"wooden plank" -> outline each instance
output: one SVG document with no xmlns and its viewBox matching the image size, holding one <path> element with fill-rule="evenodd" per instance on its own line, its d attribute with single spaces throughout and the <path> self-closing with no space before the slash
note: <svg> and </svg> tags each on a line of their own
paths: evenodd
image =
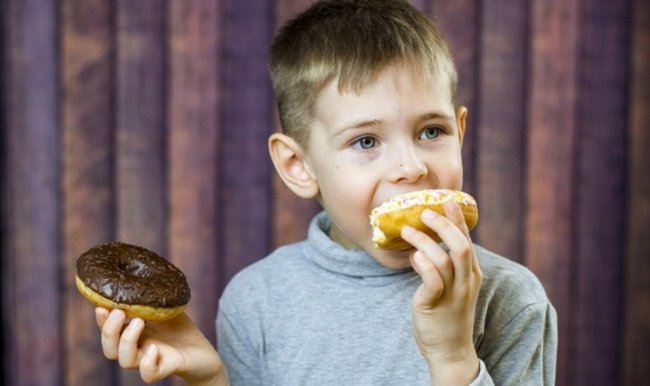
<svg viewBox="0 0 650 386">
<path fill-rule="evenodd" d="M 647 233 L 650 228 L 650 180 L 648 172 L 650 168 L 650 109 L 650 39 L 650 1 L 636 0 L 632 4 L 633 10 L 631 46 L 630 54 L 631 64 L 629 103 L 628 173 L 627 232 L 625 266 L 623 334 L 621 377 L 622 385 L 629 386 L 642 384 L 650 378 L 650 298 L 650 260 L 647 255 L 650 250 L 650 238 Z"/>
<path fill-rule="evenodd" d="M 111 2 L 106 0 L 92 0 L 81 2 L 65 0 L 60 4 L 63 8 L 61 14 L 62 112 L 62 173 L 63 213 L 62 236 L 65 312 L 63 316 L 65 320 L 66 385 L 114 385 L 112 366 L 103 356 L 92 306 L 78 293 L 74 285 L 75 265 L 78 255 L 94 244 L 110 240 L 114 238 L 113 155 L 113 111 L 112 98 L 113 70 L 112 11 Z"/>
<path fill-rule="evenodd" d="M 214 342 L 215 336 L 214 326 L 220 282 L 218 243 L 219 234 L 229 224 L 219 224 L 220 214 L 216 205 L 218 194 L 217 143 L 220 126 L 218 120 L 218 42 L 220 37 L 218 5 L 216 1 L 169 1 L 169 45 L 170 49 L 169 98 L 169 140 L 168 144 L 169 158 L 169 241 L 168 250 L 170 259 L 186 273 L 192 292 L 188 313 L 203 332 Z"/>
<path fill-rule="evenodd" d="M 122 0 L 118 3 L 117 88 L 117 140 L 116 157 L 117 199 L 117 223 L 119 240 L 130 242 L 165 253 L 165 147 L 166 143 L 165 116 L 165 103 L 164 0 L 137 2 Z"/>
<path fill-rule="evenodd" d="M 575 141 L 576 78 L 578 13 L 577 0 L 562 2 L 533 2 L 532 7 L 531 22 L 530 91 L 528 97 L 528 123 L 527 208 L 525 243 L 526 263 L 540 278 L 558 312 L 559 324 L 559 353 L 557 373 L 557 385 L 572 385 L 570 373 L 577 359 L 572 357 L 570 348 L 574 345 L 570 323 L 574 304 L 571 290 L 574 249 L 573 237 L 574 225 L 571 214 L 574 202 L 573 178 Z"/>
<path fill-rule="evenodd" d="M 220 154 L 220 198 L 221 250 L 224 282 L 228 280 L 243 267 L 261 258 L 270 252 L 271 245 L 270 231 L 271 225 L 272 199 L 270 192 L 272 185 L 272 168 L 267 149 L 267 139 L 272 129 L 272 100 L 267 68 L 268 64 L 268 52 L 271 41 L 269 33 L 272 29 L 272 2 L 268 0 L 254 3 L 231 0 L 223 2 L 222 33 L 233 38 L 223 40 L 223 48 L 221 85 L 222 95 L 221 111 L 223 126 L 219 144 Z"/>
<path fill-rule="evenodd" d="M 477 239 L 482 245 L 515 261 L 523 262 L 523 228 L 525 221 L 525 169 L 526 93 L 528 2 L 491 1 L 482 8 L 480 63 L 480 82 L 479 93 L 477 153 L 477 191 L 480 198 L 480 218 L 481 226 L 476 229 Z"/>
<path fill-rule="evenodd" d="M 3 166 L 1 187 L 2 209 L 2 258 L 4 354 L 5 383 L 13 385 L 48 384 L 62 385 L 63 378 L 60 353 L 62 348 L 61 329 L 59 314 L 61 303 L 59 295 L 58 204 L 59 198 L 57 160 L 59 154 L 58 141 L 57 102 L 56 1 L 13 1 L 3 2 L 3 23 L 2 107 L 3 113 L 2 152 Z"/>
<path fill-rule="evenodd" d="M 314 215 L 322 209 L 316 200 L 307 200 L 299 198 L 288 189 L 273 170 L 273 214 L 272 230 L 273 234 L 272 243 L 272 247 L 276 247 L 301 240 L 306 238 L 309 224 Z M 278 0 L 274 2 L 275 4 L 275 28 L 276 30 L 298 13 L 306 9 L 315 1 L 311 0 L 302 0 L 298 1 L 286 0 Z M 282 130 L 276 118 L 275 123 L 278 132 Z M 275 107 L 275 100 L 272 105 Z"/>
<path fill-rule="evenodd" d="M 120 0 L 117 4 L 117 36 L 116 123 L 116 212 L 117 238 L 121 241 L 143 246 L 166 256 L 166 195 L 165 160 L 166 156 L 165 103 L 165 5 L 165 0 L 135 1 Z M 137 371 L 120 371 L 120 385 L 144 385 Z M 170 384 L 166 380 L 158 384 Z"/>
<path fill-rule="evenodd" d="M 613 385 L 618 383 L 618 348 L 621 340 L 620 323 L 621 278 L 624 244 L 624 220 L 626 205 L 623 199 L 626 189 L 626 143 L 627 135 L 624 124 L 627 117 L 627 75 L 628 63 L 626 59 L 629 20 L 627 2 L 584 1 L 581 6 L 580 52 L 577 115 L 577 173 L 574 183 L 577 189 L 573 209 L 576 216 L 576 246 L 573 282 L 575 289 L 575 300 L 572 317 L 572 336 L 575 342 L 571 357 L 578 359 L 572 362 L 573 372 L 572 385 Z"/>
<path fill-rule="evenodd" d="M 432 9 L 433 18 L 442 32 L 449 46 L 457 68 L 459 79 L 456 101 L 458 105 L 466 106 L 469 111 L 463 145 L 463 160 L 464 170 L 463 189 L 480 200 L 477 190 L 478 179 L 476 153 L 477 155 L 478 125 L 478 91 L 480 87 L 479 71 L 480 67 L 479 44 L 479 36 L 480 16 L 478 0 L 435 0 Z"/>
</svg>

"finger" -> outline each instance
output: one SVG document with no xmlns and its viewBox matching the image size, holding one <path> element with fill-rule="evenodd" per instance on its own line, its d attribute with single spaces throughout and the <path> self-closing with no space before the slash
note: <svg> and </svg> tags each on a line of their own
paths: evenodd
<svg viewBox="0 0 650 386">
<path fill-rule="evenodd" d="M 160 380 L 171 374 L 162 373 L 159 364 L 160 357 L 159 356 L 159 348 L 154 344 L 150 344 L 147 348 L 142 357 L 140 361 L 140 375 L 143 381 L 147 383 L 152 383 Z"/>
<path fill-rule="evenodd" d="M 454 279 L 454 268 L 451 260 L 446 251 L 441 246 L 425 233 L 408 226 L 403 227 L 401 237 L 418 250 L 422 251 L 437 267 L 446 287 L 451 286 Z M 443 217 L 433 212 L 430 215 L 442 218 Z"/>
<path fill-rule="evenodd" d="M 108 318 L 109 312 L 107 309 L 100 307 L 96 307 L 95 310 L 95 319 L 98 326 L 101 329 L 105 322 Z"/>
<path fill-rule="evenodd" d="M 470 258 L 472 250 L 471 243 L 468 235 L 459 227 L 462 225 L 467 233 L 467 228 L 464 224 L 464 218 L 460 209 L 456 203 L 452 201 L 445 202 L 446 215 L 452 216 L 450 217 L 442 216 L 435 212 L 427 209 L 422 214 L 421 219 L 423 223 L 437 233 L 449 250 L 449 253 L 444 256 L 448 256 L 449 262 L 452 265 L 455 279 L 467 279 L 471 269 L 471 262 Z M 461 221 L 458 216 L 463 217 Z M 462 223 L 459 226 L 458 220 Z"/>
<path fill-rule="evenodd" d="M 138 341 L 144 328 L 144 321 L 139 318 L 134 318 L 129 323 L 127 327 L 122 334 L 119 342 L 118 353 L 118 362 L 122 368 L 134 368 L 138 367 Z"/>
<path fill-rule="evenodd" d="M 468 227 L 461 209 L 457 202 L 451 200 L 444 203 L 445 214 L 460 230 L 465 237 L 463 238 L 454 238 L 450 239 L 448 246 L 459 277 L 468 278 L 473 271 L 480 270 L 478 262 L 475 255 Z"/>
<path fill-rule="evenodd" d="M 414 270 L 419 274 L 422 279 L 422 284 L 416 291 L 413 298 L 413 304 L 414 308 L 429 308 L 436 304 L 443 294 L 445 286 L 439 271 L 434 263 L 422 252 L 418 250 L 413 253 L 411 257 Z"/>
<path fill-rule="evenodd" d="M 469 238 L 469 230 L 462 211 L 459 205 L 455 200 L 449 200 L 445 202 L 444 201 L 443 205 L 445 216 L 453 222 L 462 232 L 464 234 Z"/>
<path fill-rule="evenodd" d="M 119 338 L 122 327 L 126 318 L 126 316 L 124 312 L 120 310 L 112 310 L 102 325 L 101 330 L 101 343 L 104 355 L 109 359 L 117 359 L 118 353 Z"/>
</svg>

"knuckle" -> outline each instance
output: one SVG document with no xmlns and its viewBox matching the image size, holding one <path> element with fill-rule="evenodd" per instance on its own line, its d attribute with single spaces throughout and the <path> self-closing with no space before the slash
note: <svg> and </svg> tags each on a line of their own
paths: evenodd
<svg viewBox="0 0 650 386">
<path fill-rule="evenodd" d="M 447 232 L 457 226 L 455 224 L 444 217 L 438 217 L 436 225 L 437 229 L 438 229 L 444 232 Z"/>
<path fill-rule="evenodd" d="M 483 274 L 479 266 L 477 265 L 476 264 L 474 271 L 474 275 L 477 285 L 479 286 L 482 284 L 483 280 Z"/>
<path fill-rule="evenodd" d="M 141 368 L 140 374 L 142 379 L 144 383 L 149 384 L 156 382 L 158 379 L 155 373 L 149 369 Z"/>
<path fill-rule="evenodd" d="M 128 369 L 132 368 L 128 360 L 124 359 L 123 357 L 119 357 L 118 359 L 118 363 L 121 368 L 124 369 Z"/>
<path fill-rule="evenodd" d="M 112 351 L 105 349 L 103 351 L 104 356 L 108 359 L 111 360 L 115 360 L 117 359 L 117 355 Z"/>
<path fill-rule="evenodd" d="M 107 341 L 112 340 L 114 336 L 114 332 L 110 331 L 109 330 L 109 329 L 105 327 L 106 328 L 102 328 L 100 333 L 102 341 Z"/>
</svg>

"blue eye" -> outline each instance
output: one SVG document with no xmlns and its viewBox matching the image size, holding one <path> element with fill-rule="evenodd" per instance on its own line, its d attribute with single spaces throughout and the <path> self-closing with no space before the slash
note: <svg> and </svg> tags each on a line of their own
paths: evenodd
<svg viewBox="0 0 650 386">
<path fill-rule="evenodd" d="M 430 140 L 435 139 L 441 134 L 442 130 L 440 127 L 428 127 L 421 132 L 419 139 Z"/>
<path fill-rule="evenodd" d="M 355 144 L 359 146 L 362 149 L 367 150 L 372 148 L 376 146 L 376 139 L 372 137 L 368 136 L 367 136 L 359 138 L 355 142 Z"/>
</svg>

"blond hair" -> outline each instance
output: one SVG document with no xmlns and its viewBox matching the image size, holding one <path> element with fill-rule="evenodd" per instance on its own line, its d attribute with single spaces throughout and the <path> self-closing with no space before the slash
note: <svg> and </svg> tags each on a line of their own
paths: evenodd
<svg viewBox="0 0 650 386">
<path fill-rule="evenodd" d="M 304 146 L 308 143 L 308 128 L 313 112 L 313 107 L 320 92 L 330 82 L 338 78 L 338 90 L 352 90 L 358 92 L 374 80 L 383 69 L 394 64 L 402 64 L 429 77 L 439 74 L 448 74 L 453 102 L 456 94 L 457 73 L 448 48 L 441 34 L 431 20 L 419 12 L 404 0 L 327 0 L 318 2 L 286 24 L 275 37 L 270 53 L 270 72 L 283 131 Z"/>
</svg>

